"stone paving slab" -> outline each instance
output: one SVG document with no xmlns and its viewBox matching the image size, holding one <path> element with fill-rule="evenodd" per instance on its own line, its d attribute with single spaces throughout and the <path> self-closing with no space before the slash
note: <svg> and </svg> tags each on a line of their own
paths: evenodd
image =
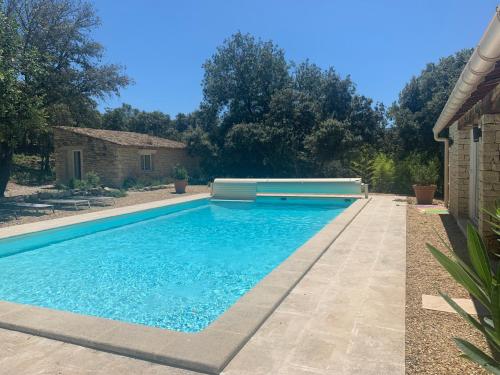
<svg viewBox="0 0 500 375">
<path fill-rule="evenodd" d="M 375 196 L 372 200 L 318 261 L 223 371 L 224 375 L 243 374 L 286 374 L 290 375 L 327 374 L 404 374 L 404 333 L 406 222 L 406 207 L 398 205 L 391 196 Z M 0 329 L 0 368 L 3 374 L 104 374 L 108 375 L 121 374 L 195 375 L 193 372 L 160 365 L 17 332 Z M 295 278 L 295 273 L 290 271 L 291 276 Z"/>
<path fill-rule="evenodd" d="M 432 310 L 451 313 L 458 314 L 441 296 L 427 295 L 423 294 L 422 297 L 422 308 Z M 456 303 L 466 312 L 473 315 L 478 315 L 474 302 L 470 299 L 466 298 L 453 298 L 452 300 Z"/>
<path fill-rule="evenodd" d="M 398 205 L 391 196 L 374 196 L 372 200 L 318 261 L 240 352 L 223 371 L 224 375 L 295 374 L 309 375 L 330 374 L 398 375 L 405 373 L 405 267 L 406 245 L 406 207 Z"/>
</svg>

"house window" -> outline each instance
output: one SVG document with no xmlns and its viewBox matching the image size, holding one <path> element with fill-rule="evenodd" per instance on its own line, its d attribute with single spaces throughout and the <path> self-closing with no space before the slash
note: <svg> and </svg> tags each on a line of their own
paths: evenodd
<svg viewBox="0 0 500 375">
<path fill-rule="evenodd" d="M 140 155 L 141 163 L 141 170 L 144 171 L 152 171 L 152 155 L 150 154 L 143 154 L 145 155 Z"/>
</svg>

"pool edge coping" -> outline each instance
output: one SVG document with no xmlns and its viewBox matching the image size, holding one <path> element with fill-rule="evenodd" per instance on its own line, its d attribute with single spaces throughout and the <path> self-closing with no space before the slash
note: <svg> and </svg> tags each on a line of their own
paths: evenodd
<svg viewBox="0 0 500 375">
<path fill-rule="evenodd" d="M 8 226 L 0 228 L 0 239 L 5 239 L 11 237 L 42 231 L 64 227 L 87 222 L 114 217 L 157 208 L 209 198 L 210 193 L 200 193 L 192 195 L 172 198 L 137 204 L 100 210 L 45 220 L 29 223 Z"/>
<path fill-rule="evenodd" d="M 4 301 L 0 301 L 0 327 L 126 356 L 195 371 L 199 371 L 212 374 L 219 374 L 268 318 L 296 285 L 345 229 L 372 199 L 357 199 L 338 216 L 333 219 L 263 279 L 216 320 L 205 329 L 196 333 L 187 333 L 62 311 Z M 206 193 L 187 197 L 180 201 L 176 198 L 157 202 L 166 202 L 170 205 L 198 199 L 206 198 Z M 147 209 L 143 208 L 131 212 Z M 97 219 L 88 219 L 81 222 Z"/>
</svg>

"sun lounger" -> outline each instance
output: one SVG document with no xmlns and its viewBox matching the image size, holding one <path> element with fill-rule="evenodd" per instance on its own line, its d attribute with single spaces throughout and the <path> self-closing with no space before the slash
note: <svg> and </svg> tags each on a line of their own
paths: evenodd
<svg viewBox="0 0 500 375">
<path fill-rule="evenodd" d="M 90 201 L 91 204 L 110 205 L 115 205 L 115 201 L 114 197 L 104 196 L 73 196 L 72 199 L 82 200 L 86 200 Z"/>
<path fill-rule="evenodd" d="M 0 218 L 7 216 L 7 217 L 14 216 L 16 220 L 18 218 L 17 214 L 15 210 L 9 209 L 0 208 Z"/>
<path fill-rule="evenodd" d="M 25 210 L 33 210 L 37 213 L 41 210 L 52 210 L 53 214 L 54 212 L 54 205 L 50 204 L 33 203 L 21 202 L 15 202 L 8 204 L 8 205 L 12 207 L 19 212 Z"/>
<path fill-rule="evenodd" d="M 86 206 L 91 209 L 90 201 L 87 199 L 49 199 L 47 200 L 43 200 L 43 202 L 57 206 L 72 206 L 77 210 L 82 206 Z"/>
</svg>

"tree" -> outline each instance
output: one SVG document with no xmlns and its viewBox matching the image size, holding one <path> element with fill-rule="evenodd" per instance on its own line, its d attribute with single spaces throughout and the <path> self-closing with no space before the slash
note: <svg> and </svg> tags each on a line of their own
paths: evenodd
<svg viewBox="0 0 500 375">
<path fill-rule="evenodd" d="M 272 141 L 272 134 L 271 129 L 262 124 L 237 124 L 232 127 L 226 135 L 222 155 L 226 172 L 235 177 L 265 177 L 273 174 L 271 161 L 273 154 L 274 145 Z"/>
<path fill-rule="evenodd" d="M 414 151 L 425 152 L 431 155 L 437 155 L 439 150 L 439 143 L 434 141 L 432 129 L 440 114 L 460 74 L 472 53 L 472 49 L 464 49 L 450 56 L 440 59 L 438 63 L 429 63 L 419 76 L 413 77 L 400 93 L 398 102 L 393 104 L 389 111 L 393 121 L 395 136 L 398 143 L 398 152 L 402 157 Z"/>
<path fill-rule="evenodd" d="M 121 107 L 116 108 L 112 109 L 111 108 L 107 108 L 102 116 L 102 128 L 107 130 L 128 131 L 130 130 L 130 123 L 134 117 L 138 116 L 139 110 L 131 106 L 131 105 L 123 103 Z"/>
<path fill-rule="evenodd" d="M 37 69 L 30 69 L 26 65 L 21 71 L 31 96 L 40 98 L 47 117 L 48 126 L 36 136 L 48 168 L 48 154 L 52 148 L 50 141 L 50 127 L 59 124 L 60 117 L 65 117 L 67 121 L 80 126 L 100 126 L 89 122 L 89 119 L 97 119 L 96 110 L 96 99 L 103 99 L 110 95 L 119 94 L 119 89 L 129 84 L 131 80 L 122 73 L 122 68 L 118 65 L 102 63 L 104 47 L 91 38 L 92 31 L 101 24 L 92 4 L 86 1 L 68 0 L 6 0 L 3 9 L 8 18 L 16 22 L 22 51 L 36 51 L 35 56 Z M 60 115 L 62 109 L 64 116 Z"/>
<path fill-rule="evenodd" d="M 387 124 L 384 105 L 380 103 L 373 105 L 373 100 L 361 95 L 354 95 L 351 100 L 346 119 L 347 124 L 349 124 L 349 130 L 355 142 L 356 142 L 360 148 L 362 144 L 369 144 L 373 146 L 379 146 L 382 141 Z"/>
<path fill-rule="evenodd" d="M 273 163 L 282 175 L 290 175 L 299 176 L 304 168 L 304 140 L 311 132 L 318 122 L 319 116 L 318 109 L 316 104 L 307 93 L 301 92 L 291 88 L 286 88 L 276 92 L 272 97 L 269 106 L 269 113 L 266 115 L 265 122 L 268 127 L 273 129 L 275 135 Z"/>
<path fill-rule="evenodd" d="M 323 70 L 316 65 L 307 61 L 298 65 L 293 74 L 294 82 L 294 88 L 309 95 L 311 99 L 315 102 L 320 112 L 320 119 L 325 120 L 328 118 L 334 118 L 341 121 L 345 120 L 349 112 L 351 105 L 352 98 L 355 93 L 355 86 L 348 75 L 344 80 L 337 74 L 333 68 Z"/>
<path fill-rule="evenodd" d="M 17 31 L 17 25 L 12 19 L 8 18 L 2 10 L 3 3 L 0 1 L 0 197 L 3 197 L 10 175 L 14 150 L 17 145 L 22 141 L 27 130 L 40 131 L 45 125 L 45 114 L 42 107 L 40 97 L 32 95 L 29 88 L 29 83 L 26 78 L 28 76 L 27 72 L 32 73 L 38 69 L 37 62 L 37 51 L 23 48 L 21 39 Z"/>
<path fill-rule="evenodd" d="M 128 125 L 129 130 L 135 132 L 173 139 L 178 139 L 179 137 L 175 125 L 170 118 L 170 116 L 159 111 L 147 112 L 141 111 L 131 118 Z"/>
<path fill-rule="evenodd" d="M 199 158 L 200 162 L 200 166 L 208 179 L 220 175 L 219 151 L 220 151 L 216 144 L 212 141 L 208 133 L 202 127 L 196 127 L 186 133 L 184 140 L 186 142 L 188 151 L 190 155 Z"/>
<path fill-rule="evenodd" d="M 334 160 L 339 161 L 343 158 L 345 154 L 352 142 L 352 135 L 349 130 L 350 124 L 333 119 L 328 119 L 318 124 L 313 130 L 305 139 L 305 149 L 306 149 L 310 159 L 315 163 L 317 172 L 321 174 L 324 170 L 326 165 Z"/>
<path fill-rule="evenodd" d="M 223 128 L 221 135 L 222 140 L 227 130 L 235 124 L 244 123 L 259 123 L 263 121 L 265 115 L 269 110 L 269 104 L 273 94 L 287 85 L 289 81 L 288 65 L 284 56 L 284 52 L 271 42 L 264 42 L 256 39 L 251 35 L 238 32 L 224 42 L 222 46 L 217 48 L 216 53 L 202 65 L 205 69 L 203 84 L 204 105 L 220 115 Z"/>
</svg>

